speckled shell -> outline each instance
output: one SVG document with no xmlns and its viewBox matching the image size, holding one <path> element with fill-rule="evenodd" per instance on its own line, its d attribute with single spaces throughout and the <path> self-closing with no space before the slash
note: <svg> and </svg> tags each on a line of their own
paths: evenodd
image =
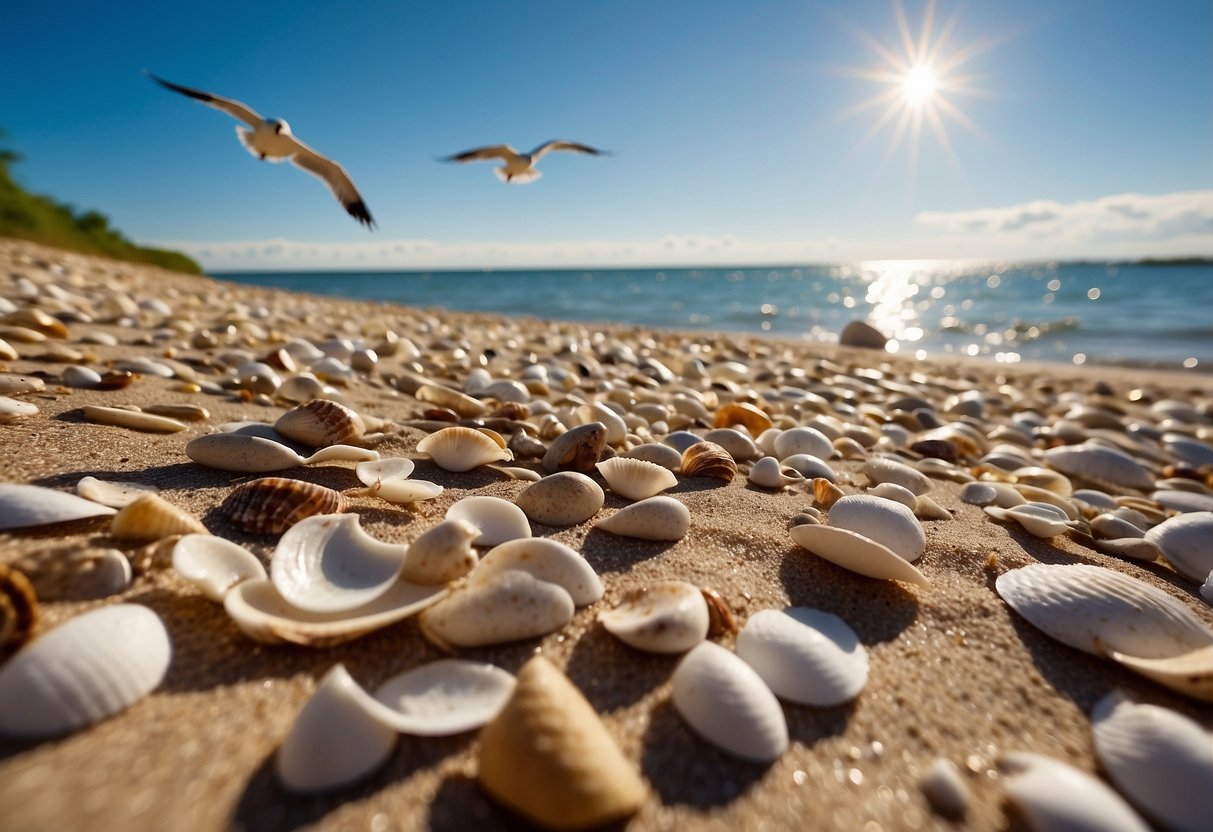
<svg viewBox="0 0 1213 832">
<path fill-rule="evenodd" d="M 719 479 L 727 483 L 732 481 L 737 471 L 736 463 L 728 452 L 719 445 L 711 442 L 703 441 L 691 445 L 684 450 L 682 455 L 681 472 L 686 477 L 709 477 Z"/>
<path fill-rule="evenodd" d="M 257 534 L 281 534 L 301 519 L 320 514 L 332 514 L 346 511 L 346 500 L 340 492 L 314 483 L 278 477 L 265 477 L 239 485 L 223 502 L 221 510 L 236 527 L 244 531 Z"/>
<path fill-rule="evenodd" d="M 120 510 L 111 520 L 110 533 L 115 539 L 131 541 L 152 541 L 175 535 L 198 533 L 204 534 L 208 531 L 196 518 L 155 494 L 148 493 L 135 500 Z"/>
<path fill-rule="evenodd" d="M 606 445 L 607 429 L 600 421 L 576 426 L 556 437 L 551 443 L 542 460 L 543 469 L 550 473 L 563 470 L 571 470 L 589 474 L 593 472 L 601 454 Z"/>
<path fill-rule="evenodd" d="M 546 476 L 524 489 L 515 499 L 516 504 L 535 522 L 551 526 L 570 526 L 584 521 L 595 515 L 603 506 L 605 495 L 601 486 L 584 474 L 572 471 L 564 471 Z"/>
<path fill-rule="evenodd" d="M 283 436 L 309 446 L 320 447 L 336 444 L 355 444 L 360 441 L 366 430 L 365 423 L 356 412 L 338 403 L 325 399 L 312 399 L 287 411 L 275 422 L 274 427 Z"/>
<path fill-rule="evenodd" d="M 34 587 L 23 573 L 6 565 L 0 564 L 0 657 L 9 651 L 18 648 L 28 640 L 37 626 L 40 616 L 40 611 Z"/>
</svg>

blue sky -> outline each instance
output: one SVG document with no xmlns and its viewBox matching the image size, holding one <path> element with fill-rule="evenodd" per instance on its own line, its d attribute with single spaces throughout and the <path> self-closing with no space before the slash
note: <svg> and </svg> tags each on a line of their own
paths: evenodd
<svg viewBox="0 0 1213 832">
<path fill-rule="evenodd" d="M 861 77 L 883 65 L 877 47 L 904 56 L 896 3 L 869 1 L 526 3 L 244 2 L 7 4 L 0 20 L 0 124 L 26 159 L 15 172 L 30 189 L 107 213 L 131 238 L 185 248 L 213 269 L 819 262 L 884 258 L 982 258 L 1125 257 L 1213 252 L 1213 7 L 1206 1 L 1031 0 L 934 4 L 930 43 L 950 32 L 938 54 L 968 56 L 938 79 L 940 94 L 973 128 L 943 115 L 948 147 L 926 126 L 915 150 L 907 134 L 893 141 L 903 105 L 900 84 Z M 345 165 L 380 224 L 371 234 L 345 215 L 320 182 L 291 167 L 257 162 L 237 142 L 231 117 L 154 86 L 140 72 L 144 67 L 167 79 L 242 100 L 266 116 L 284 117 L 302 140 Z M 479 145 L 509 142 L 522 150 L 559 136 L 615 151 L 605 159 L 553 153 L 540 165 L 546 176 L 531 185 L 506 186 L 493 177 L 490 164 L 445 165 L 435 158 Z M 868 139 L 885 106 L 842 116 L 887 89 L 896 101 L 890 122 Z M 904 18 L 915 41 L 932 4 L 904 0 Z"/>
</svg>

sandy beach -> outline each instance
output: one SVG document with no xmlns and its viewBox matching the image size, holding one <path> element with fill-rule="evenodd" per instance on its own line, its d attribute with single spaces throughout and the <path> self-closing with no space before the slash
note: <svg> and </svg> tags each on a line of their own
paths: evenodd
<svg viewBox="0 0 1213 832">
<path fill-rule="evenodd" d="M 755 487 L 741 474 L 730 482 L 682 476 L 668 493 L 690 509 L 691 530 L 678 542 L 649 542 L 593 530 L 591 520 L 560 529 L 532 523 L 533 534 L 565 543 L 584 555 L 606 586 L 603 600 L 577 609 L 571 623 L 544 637 L 455 652 L 515 672 L 535 653 L 549 658 L 581 690 L 652 790 L 627 829 L 1005 829 L 1012 823 L 997 759 L 1010 751 L 1041 752 L 1089 773 L 1097 771 L 1088 712 L 1115 688 L 1213 727 L 1213 707 L 1051 639 L 1013 612 L 993 589 L 998 575 L 1029 564 L 1090 564 L 1122 572 L 1168 593 L 1212 626 L 1213 610 L 1192 582 L 1161 562 L 1132 561 L 1105 555 L 1075 534 L 1040 539 L 959 499 L 961 483 L 934 477 L 930 495 L 953 519 L 923 521 L 927 550 L 916 564 L 932 585 L 923 587 L 857 576 L 802 549 L 788 536 L 791 519 L 815 502 L 806 483 L 778 490 Z M 898 357 L 883 352 L 735 335 L 682 334 L 457 313 L 283 294 L 2 240 L 0 244 L 0 298 L 60 315 L 68 337 L 35 343 L 6 338 L 17 354 L 0 371 L 41 378 L 46 388 L 14 396 L 39 410 L 0 425 L 0 480 L 73 492 L 82 476 L 155 485 L 163 497 L 267 562 L 278 538 L 235 530 L 218 506 L 248 475 L 205 468 L 185 456 L 185 443 L 231 421 L 275 422 L 293 403 L 229 389 L 202 390 L 225 379 L 224 354 L 244 350 L 260 360 L 292 338 L 381 341 L 386 330 L 417 345 L 420 356 L 386 355 L 337 386 L 342 399 L 386 434 L 373 447 L 383 457 L 413 457 L 416 477 L 443 485 L 438 498 L 400 507 L 361 493 L 350 462 L 326 462 L 279 474 L 344 491 L 366 532 L 385 542 L 411 542 L 470 494 L 515 499 L 530 483 L 487 467 L 451 474 L 416 452 L 430 404 L 406 392 L 411 373 L 461 390 L 472 368 L 483 367 L 496 379 L 515 378 L 529 362 L 576 368 L 576 386 L 533 395 L 553 403 L 601 400 L 612 388 L 661 397 L 687 387 L 700 390 L 711 413 L 732 399 L 755 401 L 779 421 L 788 403 L 773 393 L 791 382 L 813 392 L 831 391 L 840 416 L 879 435 L 893 402 L 916 394 L 946 423 L 960 417 L 946 408 L 967 390 L 984 394 L 982 409 L 970 419 L 989 437 L 1018 411 L 1034 408 L 1051 424 L 1078 404 L 1114 408 L 1125 425 L 1165 398 L 1189 402 L 1213 421 L 1213 378 L 1206 375 Z M 160 615 L 172 639 L 172 661 L 162 685 L 122 713 L 58 739 L 0 742 L 0 826 L 11 832 L 48 829 L 462 829 L 527 828 L 477 785 L 477 733 L 434 739 L 402 736 L 384 767 L 354 786 L 318 796 L 291 796 L 274 781 L 272 757 L 321 677 L 338 661 L 368 690 L 401 671 L 443 657 L 410 619 L 340 646 L 322 649 L 257 644 L 239 631 L 224 611 L 173 572 L 166 548 L 113 541 L 105 517 L 0 533 L 0 563 L 19 565 L 37 585 L 54 586 L 56 564 L 78 549 L 117 547 L 130 557 L 136 573 L 128 589 L 97 601 L 44 600 L 42 634 L 89 610 L 118 603 L 142 604 Z M 869 651 L 869 682 L 852 703 L 827 709 L 784 704 L 791 747 L 769 766 L 746 762 L 719 750 L 688 727 L 671 703 L 669 679 L 681 658 L 635 651 L 604 630 L 596 618 L 632 590 L 662 579 L 680 579 L 719 591 L 740 626 L 757 611 L 803 605 L 839 615 Z M 177 433 L 149 433 L 87 421 L 82 407 L 203 406 L 209 415 Z M 65 387 L 64 368 L 76 364 L 101 370 L 135 358 L 163 360 L 180 371 L 172 378 L 143 373 L 119 390 Z M 939 757 L 955 763 L 972 796 L 962 821 L 935 814 L 917 784 Z M 862 458 L 830 460 L 847 495 L 867 489 Z M 709 367 L 735 361 L 714 383 L 678 375 L 691 356 Z M 677 377 L 659 382 L 632 363 L 637 355 L 655 357 Z M 608 490 L 599 519 L 630 503 Z M 541 472 L 535 458 L 512 463 Z"/>
</svg>

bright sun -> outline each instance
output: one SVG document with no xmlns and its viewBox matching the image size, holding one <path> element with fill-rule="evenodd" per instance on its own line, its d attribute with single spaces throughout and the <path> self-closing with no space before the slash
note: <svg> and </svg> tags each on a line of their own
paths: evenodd
<svg viewBox="0 0 1213 832">
<path fill-rule="evenodd" d="M 930 100 L 936 91 L 937 81 L 934 73 L 930 67 L 923 65 L 912 67 L 902 80 L 902 90 L 907 103 L 914 107 L 920 107 Z"/>
</svg>

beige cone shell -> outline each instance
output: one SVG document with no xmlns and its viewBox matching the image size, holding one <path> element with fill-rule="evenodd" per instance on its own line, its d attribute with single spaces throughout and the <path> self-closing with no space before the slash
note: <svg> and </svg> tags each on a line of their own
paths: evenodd
<svg viewBox="0 0 1213 832">
<path fill-rule="evenodd" d="M 128 541 L 156 541 L 173 535 L 206 534 L 207 530 L 196 518 L 155 494 L 148 493 L 122 508 L 111 520 L 110 533 L 115 539 Z"/>
</svg>

